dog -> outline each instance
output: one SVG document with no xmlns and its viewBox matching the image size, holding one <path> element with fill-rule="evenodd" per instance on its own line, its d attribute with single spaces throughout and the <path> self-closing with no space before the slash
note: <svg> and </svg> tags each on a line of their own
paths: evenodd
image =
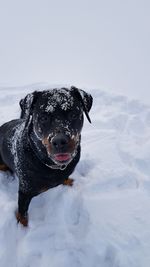
<svg viewBox="0 0 150 267">
<path fill-rule="evenodd" d="M 20 118 L 7 122 L 0 127 L 0 170 L 9 170 L 17 175 L 19 179 L 18 202 L 18 209 L 16 212 L 17 221 L 21 223 L 24 227 L 28 225 L 28 209 L 32 198 L 45 191 L 61 184 L 68 185 L 72 185 L 74 181 L 68 177 L 71 175 L 80 159 L 81 144 L 81 132 L 83 125 L 84 118 L 83 114 L 85 114 L 89 122 L 91 123 L 89 112 L 92 106 L 93 99 L 91 95 L 82 90 L 73 86 L 69 88 L 64 88 L 41 91 L 35 91 L 29 94 L 24 99 L 20 100 L 21 114 Z"/>
</svg>

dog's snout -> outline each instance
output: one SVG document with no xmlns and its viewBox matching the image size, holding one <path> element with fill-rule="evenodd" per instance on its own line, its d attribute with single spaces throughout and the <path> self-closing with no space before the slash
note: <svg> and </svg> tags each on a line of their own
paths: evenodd
<svg viewBox="0 0 150 267">
<path fill-rule="evenodd" d="M 69 140 L 67 136 L 62 134 L 59 134 L 55 136 L 52 140 L 52 145 L 55 150 L 63 149 L 67 147 Z"/>
</svg>

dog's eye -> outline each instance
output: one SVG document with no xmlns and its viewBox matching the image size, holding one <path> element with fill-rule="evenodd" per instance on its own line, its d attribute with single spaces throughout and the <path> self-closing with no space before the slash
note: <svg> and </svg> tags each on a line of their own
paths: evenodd
<svg viewBox="0 0 150 267">
<path fill-rule="evenodd" d="M 49 116 L 46 114 L 45 114 L 41 116 L 40 119 L 41 123 L 45 123 L 49 121 Z"/>
<path fill-rule="evenodd" d="M 76 113 L 72 114 L 72 119 L 77 119 L 78 118 L 78 114 L 74 114 Z"/>
<path fill-rule="evenodd" d="M 79 113 L 75 112 L 70 112 L 69 117 L 69 119 L 74 120 L 78 118 L 79 117 Z"/>
</svg>

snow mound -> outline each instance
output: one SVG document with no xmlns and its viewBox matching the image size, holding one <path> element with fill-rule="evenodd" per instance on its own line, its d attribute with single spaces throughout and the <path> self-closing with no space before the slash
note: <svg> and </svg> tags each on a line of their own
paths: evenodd
<svg viewBox="0 0 150 267">
<path fill-rule="evenodd" d="M 92 126 L 85 120 L 84 128 L 82 134 L 82 154 L 80 162 L 72 176 L 75 180 L 73 188 L 60 186 L 40 195 L 32 200 L 29 211 L 29 227 L 26 229 L 16 223 L 14 213 L 17 206 L 17 196 L 18 184 L 17 177 L 11 176 L 9 172 L 0 172 L 0 208 L 1 212 L 0 227 L 0 267 L 7 267 L 21 267 L 99 267 L 149 267 L 150 261 L 150 256 L 149 252 L 150 244 L 150 163 L 150 108 L 135 100 L 130 100 L 123 96 L 112 95 L 99 90 L 91 90 L 94 102 L 90 116 L 92 120 Z M 31 86 L 27 88 L 1 88 L 0 103 L 0 109 L 1 115 L 0 124 L 19 116 L 19 100 L 29 92 L 35 90 L 37 86 Z M 38 89 L 47 89 L 45 84 Z"/>
</svg>

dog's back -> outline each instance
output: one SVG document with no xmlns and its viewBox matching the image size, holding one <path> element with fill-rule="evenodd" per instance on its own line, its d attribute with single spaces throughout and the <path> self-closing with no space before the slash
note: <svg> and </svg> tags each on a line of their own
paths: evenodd
<svg viewBox="0 0 150 267">
<path fill-rule="evenodd" d="M 6 164 L 11 171 L 15 172 L 14 157 L 15 152 L 14 149 L 14 142 L 18 142 L 17 141 L 18 136 L 21 134 L 21 128 L 23 121 L 24 120 L 16 119 L 18 120 L 13 120 L 8 122 L 4 124 L 0 127 L 0 164 Z M 15 134 L 17 129 L 18 129 L 18 134 Z M 20 130 L 20 134 L 19 132 Z"/>
</svg>

